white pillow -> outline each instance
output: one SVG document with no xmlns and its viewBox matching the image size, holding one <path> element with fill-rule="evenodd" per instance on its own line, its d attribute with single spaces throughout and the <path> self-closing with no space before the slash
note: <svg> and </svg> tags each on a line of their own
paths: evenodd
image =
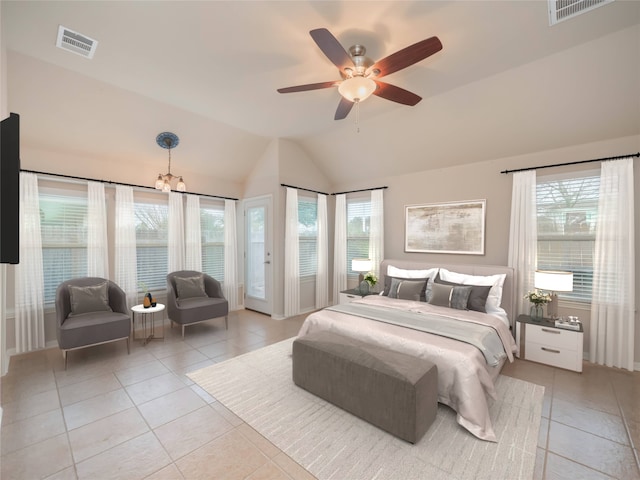
<svg viewBox="0 0 640 480">
<path fill-rule="evenodd" d="M 409 279 L 414 279 L 429 278 L 433 281 L 437 274 L 439 269 L 435 268 L 424 270 L 414 270 L 402 269 L 395 267 L 391 265 L 388 265 L 387 272 L 387 276 L 394 277 Z"/>
<path fill-rule="evenodd" d="M 441 268 L 440 271 L 440 279 L 447 281 L 466 285 L 487 286 L 491 285 L 492 287 L 489 292 L 485 306 L 487 313 L 502 313 L 505 311 L 500 307 L 503 289 L 503 285 L 507 274 L 499 274 L 488 276 L 476 276 L 454 272 Z"/>
</svg>

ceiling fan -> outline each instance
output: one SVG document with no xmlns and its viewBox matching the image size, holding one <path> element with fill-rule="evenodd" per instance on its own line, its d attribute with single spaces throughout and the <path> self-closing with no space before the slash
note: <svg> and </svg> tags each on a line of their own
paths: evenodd
<svg viewBox="0 0 640 480">
<path fill-rule="evenodd" d="M 309 32 L 314 41 L 331 62 L 338 67 L 342 80 L 332 81 L 302 85 L 278 89 L 278 93 L 289 93 L 328 88 L 337 87 L 342 97 L 333 119 L 338 120 L 346 118 L 354 105 L 366 99 L 372 94 L 385 99 L 406 105 L 415 106 L 422 98 L 415 94 L 399 87 L 377 80 L 382 77 L 388 75 L 412 65 L 434 54 L 442 49 L 442 45 L 439 39 L 434 36 L 416 43 L 394 53 L 374 63 L 369 58 L 365 57 L 366 49 L 361 45 L 354 45 L 349 48 L 348 54 L 335 37 L 325 28 L 318 28 Z"/>
</svg>

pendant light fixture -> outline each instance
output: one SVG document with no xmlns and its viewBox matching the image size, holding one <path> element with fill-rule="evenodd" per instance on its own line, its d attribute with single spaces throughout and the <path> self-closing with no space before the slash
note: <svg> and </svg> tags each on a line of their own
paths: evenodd
<svg viewBox="0 0 640 480">
<path fill-rule="evenodd" d="M 181 176 L 171 174 L 171 149 L 176 147 L 179 143 L 179 139 L 178 136 L 170 132 L 162 132 L 156 138 L 156 142 L 159 146 L 168 150 L 168 173 L 164 174 L 159 174 L 155 182 L 155 188 L 167 192 L 171 192 L 171 183 L 174 178 L 179 178 L 175 189 L 178 191 L 182 192 L 186 191 L 186 185 Z"/>
</svg>

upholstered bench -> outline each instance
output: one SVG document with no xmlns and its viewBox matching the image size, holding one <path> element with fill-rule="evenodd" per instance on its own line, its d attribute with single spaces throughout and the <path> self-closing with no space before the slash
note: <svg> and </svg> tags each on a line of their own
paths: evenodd
<svg viewBox="0 0 640 480">
<path fill-rule="evenodd" d="M 437 367 L 428 361 L 373 345 L 328 331 L 321 331 L 297 338 L 293 343 L 293 380 L 295 384 L 341 408 L 398 437 L 412 443 L 418 442 L 436 418 L 437 406 Z"/>
</svg>

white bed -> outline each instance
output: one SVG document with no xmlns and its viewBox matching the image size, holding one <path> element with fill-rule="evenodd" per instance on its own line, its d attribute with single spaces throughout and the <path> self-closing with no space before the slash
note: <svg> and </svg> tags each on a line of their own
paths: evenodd
<svg viewBox="0 0 640 480">
<path fill-rule="evenodd" d="M 512 361 L 516 346 L 509 328 L 513 317 L 514 300 L 513 295 L 513 269 L 506 267 L 496 267 L 481 265 L 437 265 L 406 261 L 384 260 L 381 265 L 381 284 L 384 285 L 384 277 L 389 265 L 405 270 L 424 270 L 442 267 L 445 271 L 458 273 L 457 280 L 463 278 L 470 282 L 481 277 L 505 275 L 499 307 L 503 313 L 483 313 L 476 311 L 458 310 L 421 301 L 396 299 L 383 296 L 371 295 L 353 303 L 367 306 L 366 309 L 399 310 L 411 315 L 433 314 L 444 317 L 454 317 L 457 326 L 462 321 L 489 325 L 500 337 L 504 350 L 504 357 L 494 366 L 488 365 L 484 355 L 476 346 L 432 333 L 378 321 L 347 313 L 325 309 L 309 315 L 300 329 L 299 336 L 322 330 L 329 330 L 429 360 L 438 366 L 438 401 L 456 410 L 458 423 L 480 439 L 491 441 L 496 440 L 488 410 L 490 399 L 495 397 L 494 383 L 505 361 Z"/>
</svg>

